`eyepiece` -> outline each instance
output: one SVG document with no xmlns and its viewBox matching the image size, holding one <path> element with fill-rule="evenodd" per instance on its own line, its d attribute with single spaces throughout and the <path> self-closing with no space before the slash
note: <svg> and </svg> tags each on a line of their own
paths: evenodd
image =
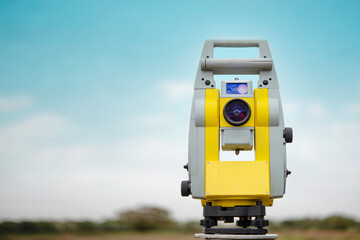
<svg viewBox="0 0 360 240">
<path fill-rule="evenodd" d="M 241 99 L 233 99 L 226 103 L 223 110 L 223 115 L 226 121 L 230 124 L 234 126 L 240 126 L 246 123 L 249 119 L 251 115 L 251 111 L 250 107 L 247 102 Z"/>
</svg>

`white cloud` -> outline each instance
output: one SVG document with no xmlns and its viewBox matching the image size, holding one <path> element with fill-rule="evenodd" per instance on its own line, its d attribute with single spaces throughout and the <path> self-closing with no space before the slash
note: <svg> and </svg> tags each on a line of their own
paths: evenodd
<svg viewBox="0 0 360 240">
<path fill-rule="evenodd" d="M 281 103 L 283 104 L 284 114 L 289 115 L 294 115 L 299 113 L 301 108 L 301 105 L 299 101 L 292 100 L 288 100 L 288 101 Z"/>
<path fill-rule="evenodd" d="M 39 114 L 31 116 L 14 123 L 0 130 L 0 136 L 3 136 L 7 138 L 7 140 L 12 139 L 20 140 L 21 139 L 29 140 L 36 138 L 49 138 L 60 134 L 66 129 L 70 129 L 71 125 L 66 119 L 60 116 L 54 114 L 44 113 Z"/>
<path fill-rule="evenodd" d="M 140 118 L 137 116 L 132 123 L 137 124 L 135 125 L 150 126 L 157 126 L 166 124 L 171 122 L 171 115 L 166 113 L 154 114 L 146 114 L 144 111 L 142 114 L 142 117 Z"/>
<path fill-rule="evenodd" d="M 72 124 L 68 121 L 62 117 L 54 114 L 44 113 L 34 115 L 30 116 L 5 126 L 0 129 L 0 149 L 1 153 L 9 153 L 13 149 L 15 154 L 24 154 L 26 150 L 37 149 L 42 149 L 43 147 L 48 145 L 55 140 L 59 140 L 63 136 L 68 136 L 69 132 L 72 132 L 74 128 Z"/>
<path fill-rule="evenodd" d="M 40 148 L 47 144 L 52 140 L 61 136 L 67 131 L 72 131 L 72 125 L 68 121 L 61 117 L 53 114 L 43 113 L 37 115 L 31 116 L 9 125 L 0 129 L 0 151 L 8 153 L 16 154 L 28 150 L 33 151 L 35 146 Z"/>
<path fill-rule="evenodd" d="M 352 102 L 346 106 L 346 110 L 348 114 L 353 115 L 355 115 L 360 114 L 360 101 L 355 101 L 353 102 Z"/>
<path fill-rule="evenodd" d="M 333 121 L 322 121 L 323 125 L 315 124 L 312 126 L 308 124 L 300 125 L 294 129 L 294 142 L 287 145 L 288 167 L 292 172 L 287 181 L 287 192 L 282 200 L 275 200 L 274 208 L 270 209 L 268 216 L 278 218 L 291 217 L 303 217 L 310 216 L 314 217 L 325 216 L 336 213 L 341 213 L 360 218 L 360 211 L 354 211 L 353 204 L 360 201 L 360 194 L 357 184 L 360 180 L 360 176 L 357 171 L 360 167 L 360 163 L 354 156 L 358 156 L 358 137 L 360 134 L 360 122 L 337 119 Z M 340 200 L 343 204 L 338 204 Z"/>
<path fill-rule="evenodd" d="M 18 110 L 27 107 L 31 106 L 33 102 L 30 98 L 22 96 L 18 97 L 0 97 L 0 111 L 7 111 Z"/>
<path fill-rule="evenodd" d="M 60 218 L 69 217 L 73 218 L 88 217 L 98 219 L 104 216 L 108 216 L 123 207 L 145 204 L 152 204 L 161 205 L 172 208 L 174 202 L 179 201 L 179 184 L 181 179 L 185 179 L 186 173 L 182 167 L 186 160 L 186 133 L 174 131 L 166 136 L 148 135 L 139 133 L 110 142 L 104 144 L 72 141 L 74 126 L 61 116 L 45 113 L 24 119 L 8 126 L 3 127 L 0 131 L 0 159 L 4 159 L 0 163 L 0 206 L 1 218 Z"/>
<path fill-rule="evenodd" d="M 354 211 L 353 205 L 360 201 L 360 195 L 357 184 L 360 180 L 360 176 L 357 171 L 360 167 L 360 162 L 355 158 L 358 154 L 358 137 L 360 134 L 360 121 L 349 114 L 349 107 L 337 108 L 336 116 L 329 118 L 328 109 L 335 107 L 327 105 L 323 102 L 291 101 L 285 101 L 284 106 L 285 122 L 290 123 L 294 130 L 294 139 L 293 143 L 287 145 L 287 151 L 288 167 L 292 172 L 287 181 L 287 190 L 284 198 L 275 200 L 274 207 L 268 209 L 268 216 L 275 219 L 293 217 L 307 217 L 311 216 L 316 217 L 326 216 L 330 214 L 339 213 L 360 218 L 360 211 Z M 345 106 L 350 106 L 355 107 L 353 103 L 344 103 Z M 343 204 L 338 204 L 340 200 Z"/>
<path fill-rule="evenodd" d="M 317 102 L 309 104 L 308 110 L 310 115 L 317 118 L 319 117 L 323 117 L 325 116 L 327 111 L 326 108 L 323 103 L 319 102 Z"/>
<path fill-rule="evenodd" d="M 181 80 L 177 81 L 167 81 L 162 83 L 162 88 L 166 96 L 167 96 L 171 99 L 176 100 L 184 98 L 189 97 L 193 94 L 193 82 L 192 82 Z"/>
<path fill-rule="evenodd" d="M 181 167 L 187 160 L 187 121 L 175 128 L 167 129 L 161 133 L 134 131 L 131 136 L 123 135 L 111 142 L 104 141 L 90 142 L 86 139 L 76 142 L 72 140 L 77 128 L 66 119 L 57 115 L 44 113 L 32 116 L 0 129 L 0 174 L 0 207 L 1 217 L 18 219 L 25 217 L 61 218 L 68 217 L 74 218 L 87 217 L 97 219 L 107 216 L 113 216 L 114 212 L 125 208 L 148 204 L 163 206 L 171 210 L 177 219 L 200 219 L 202 210 L 200 201 L 180 196 L 180 182 L 187 179 L 187 172 Z M 360 123 L 356 121 L 337 119 L 322 121 L 324 115 L 319 115 L 320 123 L 297 121 L 294 127 L 294 143 L 287 145 L 288 167 L 293 173 L 288 177 L 287 192 L 283 199 L 275 201 L 274 207 L 268 210 L 268 217 L 273 218 L 281 218 L 319 214 L 324 215 L 339 211 L 360 217 L 360 212 L 353 212 L 353 205 L 360 200 L 360 194 L 357 186 L 360 181 L 357 171 L 360 167 L 360 162 L 356 160 L 358 139 L 360 132 Z M 291 116 L 298 116 L 307 108 L 295 101 L 289 105 L 292 110 Z M 157 123 L 168 121 L 169 115 L 149 115 L 149 122 Z M 337 204 L 341 199 L 342 205 Z"/>
<path fill-rule="evenodd" d="M 333 109 L 335 106 L 330 106 L 321 101 L 314 101 L 300 100 L 302 101 L 296 100 L 288 99 L 285 101 L 283 101 L 283 106 L 284 118 L 286 126 L 299 126 L 299 127 L 307 125 L 312 126 L 321 124 L 323 122 L 330 122 L 327 118 L 331 117 L 330 114 L 335 112 L 329 112 L 329 109 Z M 345 108 L 339 108 L 337 112 L 338 116 L 345 116 Z M 333 117 L 331 120 L 334 121 Z"/>
</svg>

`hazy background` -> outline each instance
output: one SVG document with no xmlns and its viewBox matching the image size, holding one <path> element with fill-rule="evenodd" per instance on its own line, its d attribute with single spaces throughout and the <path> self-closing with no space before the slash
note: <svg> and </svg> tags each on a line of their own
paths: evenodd
<svg viewBox="0 0 360 240">
<path fill-rule="evenodd" d="M 275 0 L 253 1 L 72 1 L 10 1 L 0 0 L 0 220 L 87 218 L 95 220 L 113 216 L 118 210 L 145 205 L 158 205 L 170 210 L 175 218 L 180 220 L 201 219 L 202 211 L 199 201 L 180 197 L 180 181 L 187 179 L 187 172 L 182 167 L 187 161 L 188 124 L 191 104 L 193 82 L 204 39 L 268 39 L 280 82 L 286 125 L 294 128 L 294 143 L 287 146 L 288 167 L 293 173 L 288 178 L 286 195 L 267 211 L 269 218 L 279 219 L 340 213 L 360 219 L 360 161 L 359 157 L 360 115 L 360 44 L 360 1 L 288 1 Z"/>
</svg>

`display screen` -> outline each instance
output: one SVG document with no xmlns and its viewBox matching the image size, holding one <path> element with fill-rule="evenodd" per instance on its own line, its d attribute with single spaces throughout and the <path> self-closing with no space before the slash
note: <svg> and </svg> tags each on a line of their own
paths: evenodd
<svg viewBox="0 0 360 240">
<path fill-rule="evenodd" d="M 248 94 L 248 84 L 246 83 L 226 83 L 226 94 L 240 94 L 245 95 L 243 94 Z"/>
</svg>

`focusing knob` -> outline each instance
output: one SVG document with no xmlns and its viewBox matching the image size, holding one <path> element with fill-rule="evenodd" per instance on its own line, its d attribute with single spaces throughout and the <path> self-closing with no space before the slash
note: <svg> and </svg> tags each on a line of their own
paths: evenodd
<svg viewBox="0 0 360 240">
<path fill-rule="evenodd" d="M 190 186 L 190 182 L 188 181 L 182 181 L 181 184 L 181 195 L 184 196 L 189 196 L 191 193 Z"/>
<path fill-rule="evenodd" d="M 285 128 L 283 131 L 283 136 L 285 140 L 286 143 L 292 143 L 293 139 L 293 132 L 292 128 Z"/>
</svg>

